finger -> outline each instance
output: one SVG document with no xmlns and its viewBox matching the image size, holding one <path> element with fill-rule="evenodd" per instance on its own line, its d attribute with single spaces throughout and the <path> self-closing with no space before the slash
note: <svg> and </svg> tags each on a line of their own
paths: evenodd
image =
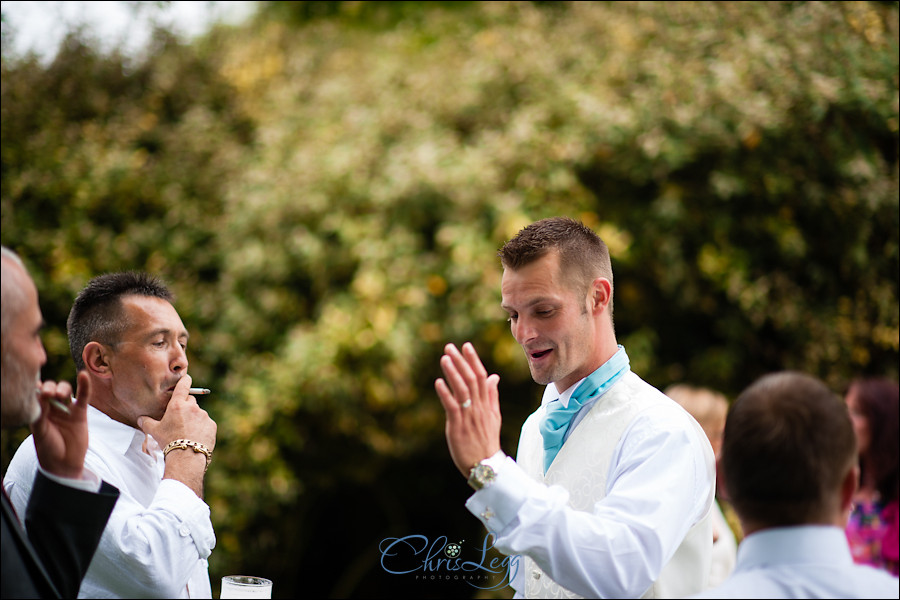
<svg viewBox="0 0 900 600">
<path fill-rule="evenodd" d="M 487 377 L 488 373 L 476 351 L 473 344 L 467 341 L 463 346 L 463 353 L 470 367 L 477 376 L 483 378 Z"/>
<path fill-rule="evenodd" d="M 449 421 L 454 421 L 459 417 L 460 409 L 459 403 L 454 397 L 444 380 L 439 378 L 435 382 L 435 389 L 444 408 Z"/>
<path fill-rule="evenodd" d="M 70 400 L 72 391 L 71 386 L 68 382 L 64 381 L 56 382 L 48 380 L 41 383 L 40 388 L 40 394 L 46 398 L 64 399 L 67 404 Z"/>
<path fill-rule="evenodd" d="M 138 427 L 146 434 L 152 436 L 153 432 L 156 430 L 160 423 L 160 422 L 148 416 L 142 416 L 137 419 Z"/>
<path fill-rule="evenodd" d="M 194 398 L 188 395 L 192 382 L 192 378 L 187 373 L 180 378 L 175 387 L 172 398 L 175 399 L 176 397 L 183 398 L 186 400 Z"/>
<path fill-rule="evenodd" d="M 452 378 L 458 377 L 458 371 L 452 359 L 451 354 L 454 348 L 453 344 L 448 344 L 445 348 L 445 353 L 442 355 L 439 363 L 444 374 L 447 379 L 447 383 L 450 384 Z"/>
<path fill-rule="evenodd" d="M 38 390 L 38 399 L 41 405 L 42 412 L 49 416 L 55 412 L 57 417 L 65 415 L 71 414 L 72 391 L 70 383 L 64 381 L 58 382 L 48 380 L 40 383 Z"/>
<path fill-rule="evenodd" d="M 478 393 L 477 394 L 478 398 L 486 402 L 489 401 L 487 381 L 488 373 L 476 351 L 473 344 L 466 342 L 463 347 L 463 353 L 466 360 L 475 377 L 475 382 L 477 386 Z"/>
<path fill-rule="evenodd" d="M 87 408 L 91 401 L 91 376 L 86 373 L 88 372 L 83 370 L 78 372 L 78 375 L 75 380 L 75 410 L 83 412 L 87 412 Z"/>
<path fill-rule="evenodd" d="M 469 392 L 477 391 L 475 378 L 470 366 L 459 350 L 455 345 L 450 344 L 446 349 L 445 357 L 451 362 L 456 375 L 464 388 L 463 391 L 467 398 Z"/>
<path fill-rule="evenodd" d="M 496 414 L 500 415 L 499 400 L 499 382 L 500 378 L 498 374 L 492 374 L 487 378 L 486 385 L 488 390 L 487 403 L 489 409 Z"/>
<path fill-rule="evenodd" d="M 466 396 L 460 400 L 470 399 L 474 402 L 480 402 L 483 391 L 480 383 L 480 379 L 474 370 L 470 364 L 468 359 L 454 346 L 448 354 L 450 357 L 465 387 L 466 392 Z M 480 362 L 476 355 L 475 361 Z M 470 350 L 474 353 L 474 347 Z"/>
<path fill-rule="evenodd" d="M 457 403 L 462 403 L 471 398 L 471 392 L 466 382 L 460 372 L 458 362 L 449 354 L 445 354 L 441 359 L 440 363 L 445 375 L 445 379 Z"/>
</svg>

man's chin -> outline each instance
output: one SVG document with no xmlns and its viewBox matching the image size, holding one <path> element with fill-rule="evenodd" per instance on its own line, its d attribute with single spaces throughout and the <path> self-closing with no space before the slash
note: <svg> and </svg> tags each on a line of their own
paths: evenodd
<svg viewBox="0 0 900 600">
<path fill-rule="evenodd" d="M 531 375 L 534 382 L 540 385 L 547 385 L 553 382 L 553 378 L 546 372 L 539 372 L 531 368 Z"/>
<path fill-rule="evenodd" d="M 30 425 L 37 421 L 40 417 L 42 413 L 42 409 L 40 403 L 36 400 L 30 405 L 30 411 L 28 424 Z"/>
<path fill-rule="evenodd" d="M 41 406 L 33 389 L 31 389 L 27 392 L 23 393 L 23 401 L 20 405 L 21 409 L 20 413 L 15 420 L 21 425 L 29 426 L 36 422 L 41 417 L 42 411 Z"/>
</svg>

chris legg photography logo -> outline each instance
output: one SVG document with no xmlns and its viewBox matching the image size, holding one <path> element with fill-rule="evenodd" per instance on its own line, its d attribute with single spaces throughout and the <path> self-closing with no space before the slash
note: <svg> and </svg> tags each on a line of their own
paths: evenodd
<svg viewBox="0 0 900 600">
<path fill-rule="evenodd" d="M 481 590 L 495 590 L 507 587 L 519 568 L 519 556 L 489 555 L 494 543 L 494 534 L 488 533 L 480 545 L 467 545 L 464 540 L 452 540 L 445 536 L 439 536 L 433 540 L 424 535 L 409 535 L 404 537 L 383 539 L 379 546 L 382 567 L 387 573 L 415 577 L 416 581 L 427 582 L 464 582 Z"/>
</svg>

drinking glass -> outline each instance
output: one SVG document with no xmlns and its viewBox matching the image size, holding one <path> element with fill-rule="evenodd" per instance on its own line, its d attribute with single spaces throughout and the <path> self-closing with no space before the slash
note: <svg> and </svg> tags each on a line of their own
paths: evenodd
<svg viewBox="0 0 900 600">
<path fill-rule="evenodd" d="M 246 599 L 248 598 L 267 599 L 271 598 L 273 584 L 271 580 L 259 577 L 239 575 L 224 576 L 222 579 L 220 599 Z"/>
</svg>

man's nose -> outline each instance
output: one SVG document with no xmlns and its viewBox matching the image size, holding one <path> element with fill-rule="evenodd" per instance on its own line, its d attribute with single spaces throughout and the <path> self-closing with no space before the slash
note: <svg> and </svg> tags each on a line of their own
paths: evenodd
<svg viewBox="0 0 900 600">
<path fill-rule="evenodd" d="M 176 355 L 172 358 L 171 369 L 175 372 L 187 371 L 188 366 L 188 361 L 185 349 L 179 345 L 177 346 Z"/>
<path fill-rule="evenodd" d="M 529 319 L 520 315 L 516 321 L 515 326 L 514 336 L 519 344 L 524 346 L 525 345 L 537 336 L 537 331 L 532 320 Z"/>
</svg>

